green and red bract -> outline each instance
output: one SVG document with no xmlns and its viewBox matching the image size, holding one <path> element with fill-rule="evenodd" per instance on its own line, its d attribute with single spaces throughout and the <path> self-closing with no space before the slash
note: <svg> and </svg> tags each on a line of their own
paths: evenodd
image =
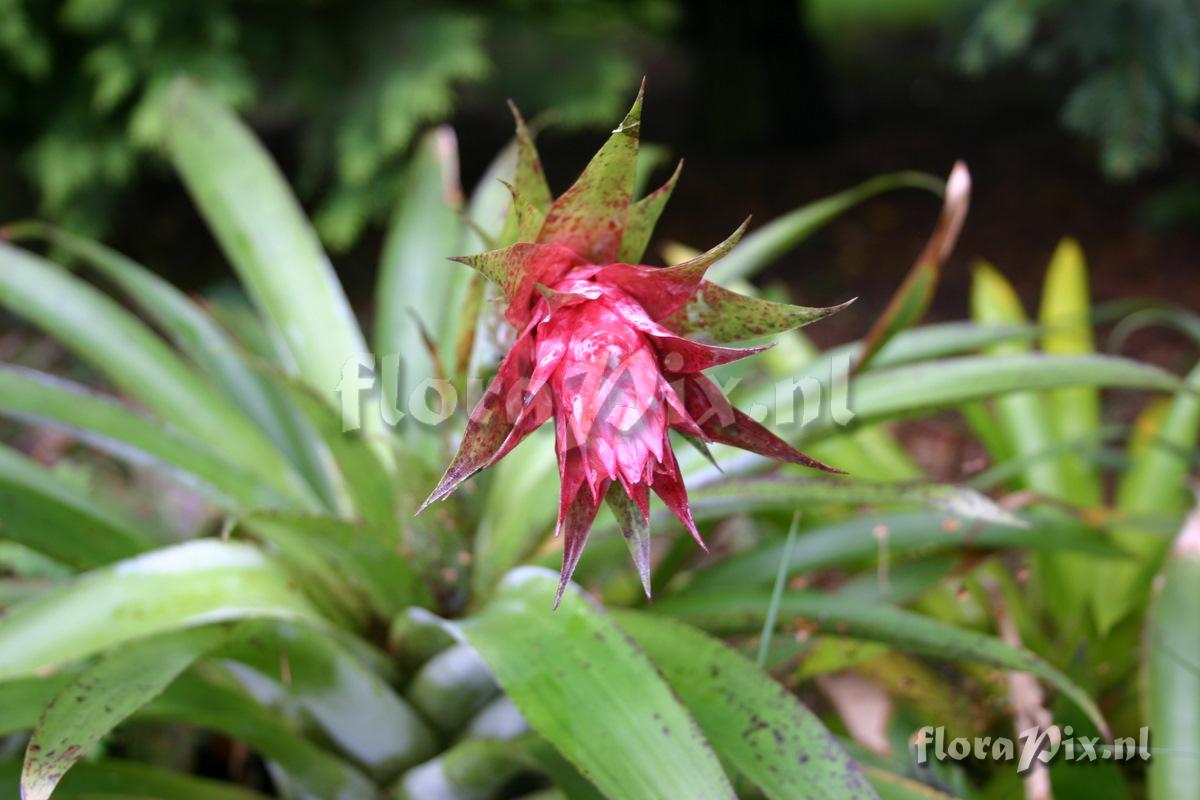
<svg viewBox="0 0 1200 800">
<path fill-rule="evenodd" d="M 553 200 L 527 129 L 516 111 L 518 163 L 512 187 L 513 201 L 502 239 L 522 240 L 501 249 L 459 259 L 501 287 L 507 304 L 505 317 L 520 334 L 469 419 L 459 451 L 423 507 L 444 498 L 473 474 L 496 463 L 539 426 L 554 419 L 561 490 L 556 533 L 564 538 L 563 568 L 556 605 L 578 562 L 601 502 L 608 501 L 627 539 L 646 592 L 650 595 L 648 509 L 651 489 L 704 547 L 690 512 L 687 494 L 668 434 L 672 428 L 703 448 L 707 441 L 728 444 L 787 462 L 832 472 L 839 471 L 801 453 L 731 405 L 704 371 L 760 352 L 765 347 L 729 348 L 726 343 L 782 332 L 829 315 L 842 307 L 810 308 L 770 302 L 734 293 L 704 280 L 705 270 L 734 247 L 746 225 L 708 252 L 670 268 L 631 264 L 640 258 L 679 173 L 664 186 L 635 204 L 633 194 L 642 101 L 641 91 L 630 112 L 569 191 Z"/>
</svg>

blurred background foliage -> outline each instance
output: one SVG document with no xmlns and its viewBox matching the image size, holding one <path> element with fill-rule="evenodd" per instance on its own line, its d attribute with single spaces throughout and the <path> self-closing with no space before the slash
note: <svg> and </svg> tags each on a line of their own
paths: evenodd
<svg viewBox="0 0 1200 800">
<path fill-rule="evenodd" d="M 131 186 L 162 145 L 165 89 L 183 71 L 204 83 L 217 96 L 247 114 L 266 136 L 296 134 L 296 178 L 304 195 L 316 205 L 319 228 L 328 245 L 344 248 L 395 199 L 400 164 L 420 127 L 448 118 L 461 94 L 481 90 L 493 98 L 515 93 L 541 108 L 554 108 L 563 125 L 593 124 L 610 116 L 638 74 L 628 48 L 642 37 L 664 33 L 678 11 L 670 2 L 547 2 L 383 3 L 364 0 L 342 3 L 301 0 L 183 3 L 172 0 L 67 0 L 63 2 L 0 1 L 0 55 L 5 63 L 0 84 L 0 108 L 8 145 L 18 154 L 20 175 L 35 187 L 43 214 L 85 230 L 101 230 L 121 192 Z"/>
<path fill-rule="evenodd" d="M 1196 142 L 1200 73 L 1200 12 L 1191 0 L 786 0 L 733 4 L 671 0 L 509 0 L 448 3 L 300 0 L 216 0 L 199 4 L 166 0 L 0 0 L 0 178 L 25 192 L 8 192 L 0 207 L 8 216 L 36 205 L 42 215 L 87 233 L 108 233 L 124 203 L 126 216 L 138 216 L 154 200 L 154 177 L 162 175 L 163 97 L 170 79 L 185 71 L 246 116 L 275 151 L 312 212 L 326 245 L 344 251 L 383 218 L 398 194 L 414 133 L 431 123 L 474 114 L 500 121 L 495 111 L 506 96 L 518 98 L 527 112 L 551 111 L 557 130 L 605 124 L 640 75 L 684 86 L 684 114 L 703 144 L 729 148 L 802 146 L 827 141 L 851 120 L 845 82 L 856 69 L 888 72 L 936 52 L 933 74 L 1033 78 L 1057 98 L 1063 124 L 1081 137 L 1095 162 L 1109 178 L 1129 179 L 1165 163 L 1174 142 Z M 1185 189 L 1165 202 L 1194 207 L 1196 193 Z M 899 47 L 879 46 L 879 38 L 909 37 Z"/>
</svg>

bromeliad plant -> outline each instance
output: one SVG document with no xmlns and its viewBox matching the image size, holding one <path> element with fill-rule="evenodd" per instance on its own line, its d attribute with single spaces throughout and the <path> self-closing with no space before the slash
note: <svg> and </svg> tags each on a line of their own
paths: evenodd
<svg viewBox="0 0 1200 800">
<path fill-rule="evenodd" d="M 633 197 L 642 104 L 641 92 L 629 113 L 573 186 L 553 203 L 526 127 L 517 114 L 518 142 L 526 164 L 511 192 L 518 238 L 531 240 L 461 259 L 502 288 L 507 304 L 504 317 L 520 333 L 483 398 L 471 415 L 457 455 L 424 506 L 443 498 L 481 469 L 495 464 L 542 424 L 553 417 L 561 488 L 555 534 L 565 541 L 556 606 L 576 567 L 603 498 L 621 523 L 646 593 L 650 595 L 649 491 L 658 495 L 703 549 L 668 433 L 674 429 L 705 451 L 707 443 L 721 442 L 790 463 L 840 472 L 804 455 L 727 402 L 719 386 L 702 372 L 760 352 L 766 347 L 733 348 L 703 343 L 687 336 L 722 342 L 757 338 L 795 328 L 838 310 L 790 306 L 741 295 L 704 280 L 707 269 L 736 245 L 747 224 L 710 251 L 665 269 L 622 262 L 639 260 L 678 176 L 634 206 Z"/>
<path fill-rule="evenodd" d="M 1017 518 L 972 489 L 928 483 L 881 423 L 1024 391 L 1100 385 L 1178 392 L 1174 376 L 1126 359 L 1092 355 L 973 354 L 1030 335 L 1026 327 L 955 323 L 908 331 L 924 309 L 965 210 L 965 171 L 948 182 L 944 215 L 901 291 L 867 338 L 822 358 L 793 328 L 829 312 L 735 296 L 751 273 L 859 201 L 897 187 L 944 188 L 925 175 L 887 175 L 800 209 L 679 266 L 637 266 L 675 179 L 634 203 L 638 104 L 574 187 L 553 201 L 525 126 L 462 210 L 451 133 L 440 129 L 423 139 L 384 247 L 371 343 L 386 380 L 361 408 L 334 393 L 350 364 L 368 363 L 366 341 L 314 235 L 272 162 L 235 117 L 197 87 L 183 81 L 172 90 L 168 153 L 252 302 L 200 304 L 103 245 L 34 222 L 8 226 L 6 237 L 72 257 L 133 304 L 150 325 L 86 281 L 27 248 L 0 243 L 0 303 L 52 335 L 93 370 L 106 392 L 16 365 L 0 365 L 0 412 L 20 422 L 57 428 L 128 469 L 134 489 L 94 496 L 76 470 L 47 469 L 12 447 L 0 447 L 0 555 L 5 571 L 0 622 L 0 780 L 29 800 L 117 793 L 156 798 L 256 798 L 260 789 L 288 798 L 675 798 L 943 796 L 943 789 L 973 794 L 958 768 L 924 769 L 856 747 L 863 734 L 832 673 L 903 674 L 894 702 L 928 722 L 974 721 L 1007 730 L 997 673 L 1029 672 L 1102 728 L 1100 710 L 1064 672 L 1059 649 L 988 633 L 941 602 L 949 588 L 1024 552 L 1114 554 L 1104 533 L 1052 527 L 1034 513 Z M 781 331 L 776 349 L 716 369 L 715 379 L 741 369 L 731 400 L 747 407 L 844 356 L 853 361 L 854 427 L 839 427 L 829 412 L 804 425 L 778 423 L 778 439 L 737 414 L 700 372 L 741 353 L 725 344 Z M 491 389 L 471 415 L 436 429 L 396 418 L 397 387 L 385 374 L 397 352 L 414 382 L 440 375 L 456 386 L 496 370 Z M 496 342 L 510 338 L 483 277 L 444 258 L 479 251 L 465 260 L 499 282 L 518 339 L 496 368 Z M 762 472 L 776 458 L 813 465 L 795 446 L 851 472 L 851 478 Z M 597 531 L 577 574 L 592 596 L 540 566 L 560 560 L 553 540 L 557 507 L 568 578 L 591 526 Z M 814 678 L 837 711 L 819 719 L 800 702 Z M 642 582 L 657 587 L 652 610 L 629 579 L 623 539 L 629 540 Z M 414 517 L 459 438 L 459 453 L 433 497 L 454 495 Z M 648 489 L 657 490 L 684 526 L 647 508 Z M 722 557 L 697 558 L 692 536 L 704 529 Z M 934 705 L 908 690 L 914 685 L 960 693 Z M 713 451 L 674 451 L 670 427 Z M 186 505 L 160 488 L 136 489 L 150 478 L 180 486 Z M 535 425 L 555 415 L 557 449 Z M 200 757 L 224 782 L 191 776 Z M 801 576 L 821 581 L 821 591 L 787 585 Z M 200 499 L 200 525 L 178 521 Z M 919 657 L 951 662 L 935 676 Z M 602 497 L 617 513 L 593 521 Z M 1160 616 L 1187 599 L 1176 590 Z M 908 732 L 899 714 L 885 733 Z"/>
</svg>

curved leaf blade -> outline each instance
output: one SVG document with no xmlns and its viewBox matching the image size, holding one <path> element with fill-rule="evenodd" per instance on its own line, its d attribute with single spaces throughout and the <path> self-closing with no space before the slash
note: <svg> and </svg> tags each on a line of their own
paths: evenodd
<svg viewBox="0 0 1200 800">
<path fill-rule="evenodd" d="M 568 591 L 556 613 L 549 610 L 559 577 L 548 570 L 522 567 L 506 576 L 492 602 L 477 615 L 448 625 L 480 654 L 532 727 L 549 740 L 607 796 L 670 800 L 733 797 L 733 791 L 697 725 L 658 676 L 650 662 L 628 640 L 619 625 L 575 588 Z"/>
<path fill-rule="evenodd" d="M 217 454 L 204 443 L 180 431 L 128 408 L 115 400 L 80 385 L 43 373 L 14 366 L 0 365 L 0 414 L 21 420 L 42 422 L 70 431 L 88 444 L 121 460 L 139 465 L 152 464 L 166 468 L 169 475 L 224 509 L 308 507 L 304 500 L 273 486 Z"/>
<path fill-rule="evenodd" d="M 708 279 L 718 283 L 727 283 L 736 279 L 749 277 L 768 265 L 834 219 L 856 205 L 884 192 L 907 188 L 922 189 L 941 195 L 944 187 L 942 180 L 926 173 L 914 172 L 899 172 L 877 176 L 840 193 L 807 204 L 774 220 L 747 235 L 736 248 L 709 272 Z"/>
<path fill-rule="evenodd" d="M 780 612 L 787 618 L 803 617 L 840 635 L 888 643 L 909 651 L 956 661 L 972 661 L 1008 670 L 1028 672 L 1052 684 L 1084 710 L 1099 729 L 1107 734 L 1108 728 L 1096 705 L 1085 692 L 1065 675 L 1030 651 L 1012 646 L 997 638 L 951 625 L 901 608 L 820 592 L 799 591 L 786 593 L 780 602 Z M 760 590 L 735 590 L 676 595 L 656 604 L 653 610 L 691 623 L 705 630 L 722 633 L 753 631 L 760 627 L 770 601 L 770 595 Z"/>
<path fill-rule="evenodd" d="M 251 297 L 287 348 L 298 373 L 315 389 L 332 400 L 346 363 L 367 353 L 367 347 L 349 303 L 316 234 L 275 163 L 245 125 L 232 112 L 192 82 L 181 77 L 172 87 L 168 99 L 167 148 L 174 166 Z M 383 429 L 378 413 L 365 413 L 367 429 L 377 433 Z M 378 446 L 386 461 L 386 446 Z"/>
<path fill-rule="evenodd" d="M 228 631 L 210 626 L 144 640 L 116 650 L 76 676 L 45 708 L 27 747 L 21 778 L 21 800 L 48 800 L 64 774 L 89 752 L 94 745 L 121 722 L 160 693 L 198 658 L 224 641 Z"/>
<path fill-rule="evenodd" d="M 97 498 L 59 479 L 51 472 L 12 448 L 0 444 L 0 533 L 4 538 L 19 542 L 65 564 L 84 569 L 135 555 L 154 545 L 154 537 L 133 520 L 113 509 L 109 509 Z"/>
<path fill-rule="evenodd" d="M 302 497 L 308 488 L 258 427 L 222 394 L 199 376 L 146 325 L 96 289 L 40 257 L 0 241 L 0 302 L 41 327 L 109 378 L 124 393 L 136 399 L 172 425 L 202 440 L 217 442 L 233 459 L 250 471 Z"/>
<path fill-rule="evenodd" d="M 27 675 L 85 657 L 123 643 L 170 631 L 218 621 L 267 617 L 304 619 L 320 625 L 322 620 L 281 568 L 255 548 L 242 543 L 203 539 L 151 552 L 92 572 L 41 597 L 13 608 L 0 621 L 0 680 Z"/>
<path fill-rule="evenodd" d="M 801 798 L 875 798 L 875 794 L 860 769 L 819 721 L 796 697 L 724 643 L 676 621 L 658 618 L 643 612 L 619 612 L 615 617 L 647 653 L 693 715 L 718 754 L 761 789 L 769 800 L 797 800 Z"/>
<path fill-rule="evenodd" d="M 98 242 L 40 222 L 23 222 L 7 229 L 13 238 L 36 237 L 71 254 L 112 283 L 133 300 L 144 315 L 158 325 L 179 349 L 209 375 L 259 427 L 322 496 L 328 505 L 332 503 L 320 452 L 295 409 L 290 407 L 252 366 L 253 353 L 233 338 L 211 314 L 171 284 L 138 263 Z"/>
</svg>

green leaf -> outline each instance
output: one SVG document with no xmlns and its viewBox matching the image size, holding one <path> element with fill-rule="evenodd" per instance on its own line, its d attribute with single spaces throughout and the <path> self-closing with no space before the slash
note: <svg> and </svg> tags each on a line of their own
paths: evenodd
<svg viewBox="0 0 1200 800">
<path fill-rule="evenodd" d="M 217 621 L 267 617 L 296 618 L 323 623 L 287 574 L 258 550 L 246 544 L 203 539 L 151 552 L 92 572 L 41 597 L 13 608 L 0 621 L 0 680 L 21 676 L 67 663 L 127 642 L 169 631 Z"/>
<path fill-rule="evenodd" d="M 1024 391 L 1058 388 L 1077 385 L 1162 391 L 1175 391 L 1181 384 L 1176 377 L 1156 367 L 1129 359 L 1106 356 L 1051 356 L 1039 354 L 1020 354 L 1009 356 L 962 357 L 922 363 L 863 373 L 852 380 L 849 389 L 849 408 L 853 415 L 853 424 L 858 425 L 954 407 L 966 402 Z M 833 434 L 840 427 L 829 413 L 822 413 L 811 424 L 804 426 L 800 440 L 809 441 Z"/>
<path fill-rule="evenodd" d="M 872 359 L 868 370 L 872 370 L 974 352 L 995 344 L 1034 340 L 1039 333 L 1035 325 L 983 325 L 973 322 L 948 322 L 927 324 L 902 331 L 886 343 Z M 862 340 L 834 347 L 815 355 L 798 371 L 797 376 L 829 376 L 833 364 L 838 362 L 851 363 L 860 357 L 863 345 Z"/>
<path fill-rule="evenodd" d="M 1043 329 L 1042 350 L 1050 354 L 1073 355 L 1089 354 L 1095 351 L 1090 318 L 1090 298 L 1087 269 L 1082 251 L 1075 240 L 1066 237 L 1058 245 L 1047 270 L 1039 317 Z M 1052 391 L 1048 396 L 1052 423 L 1057 440 L 1081 440 L 1096 434 L 1100 428 L 1101 412 L 1099 393 L 1094 387 L 1075 387 Z M 1068 500 L 1078 505 L 1090 506 L 1102 502 L 1100 477 L 1095 465 L 1074 454 L 1067 454 L 1062 461 L 1067 477 Z"/>
<path fill-rule="evenodd" d="M 438 377 L 434 362 L 423 339 L 422 328 L 435 338 L 439 363 L 447 368 L 454 363 L 458 316 L 472 274 L 447 260 L 461 254 L 463 224 L 460 215 L 462 191 L 458 183 L 457 144 L 452 130 L 441 126 L 427 133 L 417 144 L 406 173 L 402 194 L 392 215 L 384 245 L 377 284 L 374 341 L 377 357 L 400 354 L 404 380 L 401 387 L 384 386 L 385 396 L 390 388 L 404 388 L 400 401 L 424 379 Z"/>
<path fill-rule="evenodd" d="M 260 478 L 212 451 L 205 443 L 78 384 L 31 370 L 0 364 L 0 413 L 22 420 L 46 423 L 72 432 L 90 445 L 119 459 L 139 465 L 150 463 L 167 468 L 165 473 L 185 486 L 197 491 L 222 509 L 306 507 L 306 502 L 275 489 Z"/>
<path fill-rule="evenodd" d="M 1097 707 L 1084 691 L 1058 670 L 1031 652 L 1007 644 L 1002 640 L 889 605 L 863 601 L 823 592 L 798 591 L 785 594 L 779 607 L 785 619 L 803 617 L 821 628 L 838 635 L 884 642 L 908 651 L 959 662 L 974 662 L 1008 670 L 1029 672 L 1053 685 L 1077 704 L 1103 732 L 1108 729 Z M 653 610 L 719 634 L 755 631 L 761 624 L 770 600 L 766 591 L 734 589 L 674 596 L 656 603 Z"/>
<path fill-rule="evenodd" d="M 336 409 L 322 394 L 303 382 L 277 372 L 269 372 L 265 374 L 281 394 L 285 395 L 292 405 L 299 409 L 333 461 L 330 470 L 339 494 L 348 495 L 353 513 L 363 520 L 387 542 L 398 543 L 400 538 L 395 480 L 381 463 L 362 430 L 344 430 L 343 421 Z"/>
<path fill-rule="evenodd" d="M 865 766 L 864 769 L 868 778 L 881 800 L 955 800 L 954 796 L 919 782 L 876 767 Z"/>
<path fill-rule="evenodd" d="M 642 653 L 633 646 L 617 623 L 574 588 L 567 592 L 559 609 L 552 614 L 549 609 L 559 577 L 546 569 L 522 568 L 507 575 L 494 599 L 477 615 L 448 625 L 480 654 L 533 729 L 553 743 L 602 793 L 612 797 L 663 798 L 729 798 L 734 793 L 698 727 Z"/>
<path fill-rule="evenodd" d="M 407 694 L 410 701 L 433 726 L 446 738 L 459 735 L 474 716 L 500 692 L 487 665 L 474 650 L 466 645 L 455 645 L 436 654 L 426 662 L 412 679 Z"/>
<path fill-rule="evenodd" d="M 1049 450 L 1057 440 L 1050 395 L 1033 392 L 1015 392 L 997 399 L 993 404 L 997 427 L 996 435 L 1003 444 L 1005 453 L 1019 459 Z M 1076 559 L 1063 559 L 1057 554 L 1041 554 L 1036 561 L 1047 604 L 1068 635 L 1079 623 L 1092 588 L 1089 565 Z M 982 324 L 1025 324 L 1027 320 L 1022 304 L 1014 289 L 1000 273 L 988 264 L 980 263 L 975 268 L 971 290 L 972 315 Z M 1072 474 L 1068 463 L 1069 453 L 1065 452 L 1053 457 L 1027 460 L 1021 484 L 1026 488 L 1069 503 L 1073 499 Z M 1011 342 L 992 346 L 988 352 L 998 355 L 1023 353 L 1030 349 L 1024 343 Z M 1070 386 L 1068 391 L 1096 391 L 1091 385 Z M 1057 509 L 1045 513 L 1057 514 Z"/>
<path fill-rule="evenodd" d="M 422 605 L 428 602 L 428 594 L 408 560 L 401 554 L 399 542 L 386 540 L 377 532 L 355 522 L 323 516 L 275 512 L 257 512 L 243 517 L 242 522 L 254 535 L 271 543 L 291 568 L 305 573 L 312 586 L 324 585 L 328 592 L 340 598 L 358 597 L 380 617 L 388 620 L 410 605 Z"/>
<path fill-rule="evenodd" d="M 860 768 L 852 762 L 821 722 L 788 691 L 727 645 L 686 625 L 640 612 L 620 612 L 615 617 L 651 658 L 694 717 L 723 761 L 751 780 L 771 800 L 783 800 L 802 796 L 825 797 L 875 797 Z"/>
<path fill-rule="evenodd" d="M 30 730 L 36 725 L 44 710 L 66 685 L 72 682 L 77 670 L 66 668 L 44 675 L 0 681 L 0 708 L 4 708 L 4 714 L 0 719 L 0 737 Z M 14 775 L 13 784 L 18 783 L 19 777 Z"/>
<path fill-rule="evenodd" d="M 486 495 L 482 500 L 475 534 L 472 577 L 472 591 L 478 595 L 487 595 L 509 570 L 521 563 L 553 529 L 559 494 L 558 467 L 553 444 L 553 434 L 548 430 L 535 432 L 491 469 Z M 514 497 L 522 497 L 522 503 L 512 503 Z"/>
<path fill-rule="evenodd" d="M 140 524 L 87 493 L 64 481 L 14 449 L 0 444 L 0 534 L 71 566 L 84 569 L 132 556 L 152 546 L 156 540 Z"/>
<path fill-rule="evenodd" d="M 710 280 L 723 284 L 755 274 L 827 224 L 854 206 L 884 192 L 908 188 L 922 189 L 941 195 L 944 185 L 942 179 L 920 172 L 900 172 L 877 176 L 845 191 L 807 204 L 774 220 L 747 235 L 738 246 L 708 274 Z"/>
<path fill-rule="evenodd" d="M 311 386 L 332 400 L 346 363 L 367 353 L 367 348 L 352 311 L 320 242 L 276 165 L 248 129 L 232 112 L 187 79 L 178 79 L 170 90 L 167 141 L 170 158 L 249 294 L 290 353 L 297 371 Z M 372 433 L 382 431 L 382 418 L 367 412 L 365 425 Z M 378 445 L 386 460 L 386 446 Z"/>
<path fill-rule="evenodd" d="M 527 771 L 529 736 L 516 739 L 463 739 L 433 759 L 407 772 L 392 791 L 399 800 L 488 800 L 501 796 L 505 786 L 521 773 Z"/>
<path fill-rule="evenodd" d="M 1149 764 L 1149 800 L 1172 800 L 1190 795 L 1200 783 L 1200 761 L 1195 754 L 1196 742 L 1200 740 L 1200 628 L 1195 624 L 1200 611 L 1200 511 L 1193 510 L 1176 541 L 1163 572 L 1163 581 L 1148 618 L 1146 638 L 1146 671 L 1149 687 L 1149 715 L 1147 720 L 1156 750 Z"/>
<path fill-rule="evenodd" d="M 1187 507 L 1186 480 L 1190 471 L 1189 456 L 1196 448 L 1200 427 L 1200 364 L 1187 375 L 1186 388 L 1181 389 L 1162 412 L 1161 417 L 1145 437 L 1145 441 L 1131 451 L 1131 465 L 1120 476 L 1117 489 L 1117 509 L 1133 516 L 1183 510 Z M 1107 632 L 1133 609 L 1142 605 L 1148 597 L 1150 584 L 1164 554 L 1165 542 L 1135 524 L 1115 533 L 1115 541 L 1134 555 L 1124 563 L 1102 565 L 1093 579 L 1095 583 L 1107 589 L 1091 597 L 1098 630 Z"/>
<path fill-rule="evenodd" d="M 629 212 L 635 180 L 644 85 L 629 112 L 572 186 L 551 204 L 538 239 L 541 243 L 556 243 L 570 248 L 590 263 L 607 264 L 616 260 Z"/>
<path fill-rule="evenodd" d="M 959 521 L 941 514 L 908 512 L 877 516 L 864 515 L 802 531 L 793 549 L 788 569 L 789 576 L 834 566 L 848 566 L 873 562 L 879 555 L 881 534 L 886 536 L 888 552 L 893 559 L 928 556 L 969 547 L 986 550 L 1022 548 L 1037 549 L 1067 549 L 1112 559 L 1125 555 L 1107 537 L 1073 526 L 1059 526 L 1040 522 L 1028 528 L 1016 528 L 1005 525 L 962 525 Z M 688 593 L 749 586 L 768 587 L 783 556 L 783 542 L 773 541 L 724 560 L 706 570 L 696 573 L 683 592 Z"/>
<path fill-rule="evenodd" d="M 145 315 L 161 328 L 177 347 L 215 381 L 259 427 L 332 507 L 332 501 L 320 451 L 296 410 L 288 405 L 249 362 L 251 354 L 199 305 L 169 283 L 139 264 L 97 242 L 39 222 L 27 222 L 8 227 L 9 235 L 15 239 L 27 236 L 40 238 L 82 261 L 127 294 Z"/>
<path fill-rule="evenodd" d="M 942 511 L 963 519 L 1026 528 L 1027 523 L 996 505 L 991 499 L 968 487 L 945 484 L 921 484 L 830 479 L 809 479 L 772 475 L 719 480 L 691 490 L 688 494 L 695 519 L 714 519 L 734 514 L 773 510 L 789 510 L 799 506 L 849 504 L 888 504 L 917 505 Z"/>
<path fill-rule="evenodd" d="M 244 624 L 237 639 L 220 654 L 240 662 L 229 669 L 266 704 L 295 705 L 344 753 L 381 782 L 391 779 L 400 771 L 433 756 L 438 748 L 429 726 L 367 661 L 323 630 L 279 620 L 264 620 Z M 389 658 L 380 652 L 375 660 L 387 663 Z"/>
<path fill-rule="evenodd" d="M 117 725 L 160 693 L 199 657 L 219 645 L 227 636 L 227 630 L 209 626 L 147 639 L 117 649 L 77 675 L 44 710 L 27 747 L 21 782 L 22 800 L 48 800 L 62 776 Z"/>
<path fill-rule="evenodd" d="M 883 345 L 900 331 L 917 323 L 927 310 L 939 280 L 942 265 L 952 252 L 965 219 L 969 204 L 971 181 L 965 165 L 961 160 L 955 164 L 946 182 L 943 207 L 934 230 L 910 271 L 866 336 L 861 354 L 855 366 L 856 371 L 865 368 Z"/>
<path fill-rule="evenodd" d="M 111 759 L 79 763 L 56 789 L 55 796 L 61 800 L 127 797 L 131 787 L 136 787 L 138 800 L 266 800 L 265 796 L 240 787 L 205 778 L 179 774 L 141 763 Z M 0 762 L 0 785 L 15 786 L 19 781 L 20 764 Z"/>
<path fill-rule="evenodd" d="M 0 243 L 0 302 L 39 325 L 104 374 L 126 394 L 138 400 L 172 425 L 204 441 L 221 441 L 223 450 L 246 469 L 301 497 L 308 489 L 261 431 L 229 401 L 195 373 L 145 325 L 93 287 L 39 257 L 8 244 Z"/>
<path fill-rule="evenodd" d="M 244 742 L 268 760 L 268 771 L 283 795 L 344 800 L 380 800 L 381 794 L 361 771 L 304 737 L 280 714 L 261 705 L 245 691 L 218 673 L 206 680 L 192 673 L 186 673 L 139 713 L 139 718 L 187 723 L 215 731 Z"/>
</svg>

